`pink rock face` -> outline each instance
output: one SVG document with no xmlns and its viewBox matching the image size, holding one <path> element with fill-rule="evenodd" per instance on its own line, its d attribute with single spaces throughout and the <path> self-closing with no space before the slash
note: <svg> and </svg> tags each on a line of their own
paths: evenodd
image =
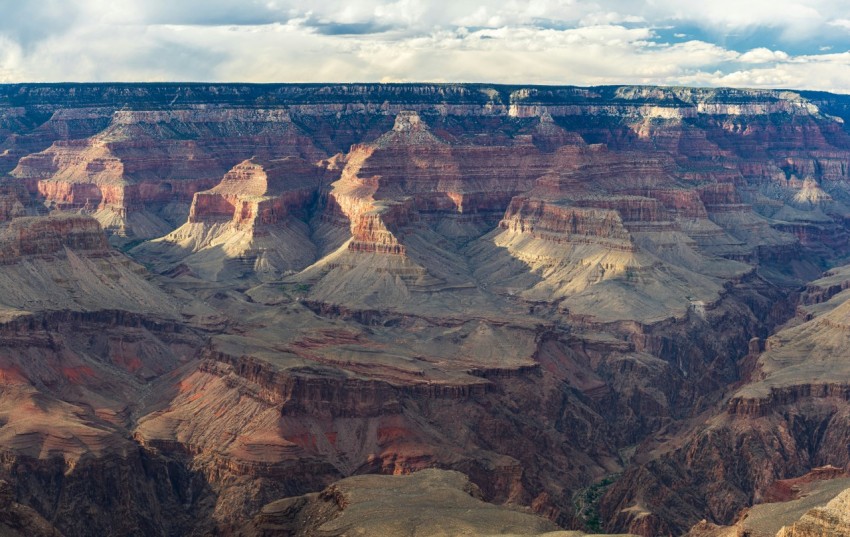
<svg viewBox="0 0 850 537">
<path fill-rule="evenodd" d="M 134 212 L 156 213 L 169 203 L 189 203 L 195 193 L 213 187 L 231 166 L 251 156 L 270 158 L 296 156 L 318 161 L 325 156 L 281 111 L 241 110 L 181 110 L 166 112 L 116 112 L 105 130 L 89 138 L 70 141 L 58 141 L 42 152 L 25 156 L 11 173 L 41 197 L 47 205 L 64 210 L 79 209 L 95 212 L 107 209 L 123 218 Z M 122 226 L 122 233 L 133 232 L 131 223 Z"/>
<path fill-rule="evenodd" d="M 0 222 L 5 222 L 17 217 L 26 215 L 26 208 L 25 204 L 28 198 L 26 191 L 21 185 L 13 184 L 2 184 L 0 187 Z"/>
<path fill-rule="evenodd" d="M 195 194 L 189 216 L 189 222 L 196 222 L 208 219 L 234 218 L 235 207 L 234 202 L 229 201 L 227 198 L 221 195 L 204 192 L 200 192 Z"/>
<path fill-rule="evenodd" d="M 736 210 L 735 208 L 742 205 L 738 192 L 734 184 L 724 183 L 712 185 L 699 189 L 699 195 L 704 205 L 711 211 L 717 211 Z"/>
<path fill-rule="evenodd" d="M 322 169 L 299 159 L 289 159 L 265 162 L 254 160 L 245 161 L 228 172 L 220 183 L 210 190 L 196 193 L 190 210 L 189 223 L 225 218 L 230 219 L 236 227 L 271 225 L 286 219 L 290 213 L 302 214 L 304 206 L 313 198 L 322 178 Z"/>
<path fill-rule="evenodd" d="M 694 190 L 676 189 L 648 189 L 646 190 L 637 190 L 629 193 L 636 195 L 656 199 L 669 211 L 677 218 L 684 219 L 704 219 L 709 217 L 702 199 L 700 192 Z"/>
<path fill-rule="evenodd" d="M 630 236 L 624 225 L 622 216 L 616 211 L 604 209 L 572 207 L 567 207 L 541 201 L 518 198 L 514 198 L 507 210 L 505 217 L 500 224 L 500 228 L 522 233 L 526 233 L 550 240 L 557 240 L 558 235 L 567 238 L 575 235 L 625 241 L 630 241 Z"/>
<path fill-rule="evenodd" d="M 346 157 L 340 180 L 333 184 L 329 194 L 329 208 L 349 221 L 353 240 L 348 247 L 353 251 L 404 255 L 405 249 L 399 238 L 404 228 L 431 218 L 452 218 L 466 216 L 483 219 L 501 216 L 515 194 L 531 189 L 534 180 L 546 172 L 552 158 L 530 144 L 495 147 L 450 144 L 436 136 L 416 113 L 407 112 L 398 115 L 393 129 L 373 142 L 354 146 Z"/>
</svg>

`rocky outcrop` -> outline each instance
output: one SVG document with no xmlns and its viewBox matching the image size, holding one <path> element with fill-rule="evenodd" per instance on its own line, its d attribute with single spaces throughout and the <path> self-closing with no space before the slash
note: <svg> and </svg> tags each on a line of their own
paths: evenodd
<svg viewBox="0 0 850 537">
<path fill-rule="evenodd" d="M 850 534 L 850 488 L 833 499 L 823 507 L 815 508 L 809 511 L 790 527 L 784 527 L 777 533 L 775 537 L 835 537 Z"/>
<path fill-rule="evenodd" d="M 592 237 L 596 240 L 609 239 L 614 249 L 618 246 L 626 250 L 633 250 L 630 235 L 625 227 L 621 213 L 610 209 L 598 208 L 570 207 L 542 201 L 516 197 L 512 201 L 498 227 L 512 232 L 528 234 L 538 238 L 555 241 L 560 237 L 565 241 L 581 241 L 583 235 L 588 241 Z"/>
<path fill-rule="evenodd" d="M 35 511 L 28 507 L 15 502 L 11 484 L 5 481 L 0 481 L 0 530 L 4 536 L 13 537 L 62 537 L 62 534 Z"/>
<path fill-rule="evenodd" d="M 805 474 L 815 468 L 828 465 L 843 469 L 850 463 L 846 451 L 850 394 L 847 369 L 844 360 L 847 332 L 847 302 L 838 297 L 820 304 L 809 312 L 810 320 L 798 319 L 766 340 L 763 347 L 755 346 L 748 379 L 728 396 L 716 413 L 682 433 L 678 439 L 655 446 L 642 463 L 628 470 L 603 500 L 604 508 L 623 515 L 633 503 L 640 502 L 648 512 L 672 521 L 674 511 L 694 517 L 701 512 L 710 514 L 709 522 L 731 524 L 739 510 L 746 506 L 773 498 L 777 482 Z M 678 484 L 676 475 L 699 473 L 694 482 L 713 483 L 709 488 Z M 677 505 L 672 512 L 669 497 L 683 498 L 686 494 L 693 498 L 687 505 Z M 839 268 L 836 273 L 823 279 L 821 285 L 827 285 L 844 270 Z M 739 445 L 760 446 L 759 451 L 737 451 Z M 632 527 L 630 521 L 622 520 L 614 527 L 623 528 Z M 686 529 L 673 527 L 672 533 Z"/>
<path fill-rule="evenodd" d="M 45 151 L 22 158 L 11 174 L 43 198 L 48 205 L 62 209 L 84 209 L 96 215 L 109 230 L 120 235 L 137 235 L 146 239 L 169 232 L 170 206 L 188 203 L 196 192 L 212 187 L 228 168 L 253 155 L 268 158 L 291 156 L 305 157 L 313 162 L 325 156 L 291 121 L 287 112 L 282 110 L 189 109 L 162 111 L 115 111 L 107 128 L 88 138 L 56 142 Z"/>
<path fill-rule="evenodd" d="M 809 398 L 834 398 L 841 400 L 850 401 L 850 384 L 832 383 L 830 384 L 808 384 L 780 387 L 771 387 L 768 396 L 760 398 L 751 398 L 740 396 L 732 398 L 728 404 L 728 412 L 737 416 L 763 417 L 775 411 L 782 406 L 796 403 Z"/>
<path fill-rule="evenodd" d="M 86 252 L 106 252 L 108 248 L 105 235 L 97 221 L 90 217 L 68 214 L 56 214 L 49 217 L 35 217 L 15 218 L 3 231 L 3 236 L 0 248 L 0 262 L 10 263 L 24 256 L 51 255 L 62 252 L 64 248 Z"/>
<path fill-rule="evenodd" d="M 450 144 L 433 134 L 423 119 L 413 112 L 402 112 L 397 117 L 393 130 L 383 135 L 372 143 L 354 146 L 347 156 L 341 178 L 330 191 L 331 209 L 340 211 L 351 223 L 352 249 L 363 251 L 383 251 L 389 253 L 403 253 L 404 249 L 394 234 L 418 219 L 434 222 L 447 227 L 441 220 L 461 219 L 469 214 L 480 222 L 502 214 L 513 196 L 530 188 L 534 179 L 545 172 L 548 160 L 534 145 L 499 147 Z"/>
<path fill-rule="evenodd" d="M 719 526 L 704 520 L 692 527 L 685 537 L 737 537 L 741 536 L 762 537 L 775 537 L 782 534 L 809 512 L 822 510 L 845 491 L 850 481 L 843 470 L 829 466 L 816 469 L 809 473 L 799 477 L 775 482 L 771 487 L 772 494 L 764 498 L 763 502 L 741 511 L 732 526 Z"/>
<path fill-rule="evenodd" d="M 189 223 L 201 222 L 223 218 L 229 219 L 236 228 L 250 227 L 259 228 L 285 221 L 291 214 L 306 218 L 307 212 L 321 183 L 322 169 L 302 160 L 291 158 L 265 162 L 254 159 L 243 162 L 227 173 L 219 184 L 209 190 L 195 193 L 189 216 Z"/>
<path fill-rule="evenodd" d="M 388 535 L 451 534 L 475 536 L 494 535 L 571 537 L 582 537 L 582 533 L 557 531 L 558 527 L 546 520 L 525 512 L 497 507 L 481 500 L 481 493 L 464 475 L 456 472 L 427 469 L 409 475 L 389 476 L 362 476 L 347 478 L 334 484 L 317 494 L 285 499 L 267 505 L 239 534 L 246 537 L 280 535 L 298 536 L 319 533 L 330 536 L 343 535 L 354 532 L 378 536 Z"/>
<path fill-rule="evenodd" d="M 24 217 L 14 219 L 0 229 L 0 291 L 0 320 L 5 321 L 20 315 L 59 310 L 84 311 L 119 310 L 150 313 L 161 318 L 172 318 L 178 315 L 179 305 L 148 279 L 144 268 L 123 255 L 109 248 L 103 231 L 97 221 L 88 216 L 57 213 L 46 217 Z"/>
<path fill-rule="evenodd" d="M 580 481 L 586 472 L 598 472 L 598 464 L 610 464 L 607 454 L 598 461 L 587 460 L 567 434 L 581 427 L 583 442 L 599 443 L 599 453 L 606 453 L 605 440 L 591 435 L 591 422 L 603 426 L 574 393 L 562 394 L 557 386 L 540 393 L 540 371 L 525 361 L 515 364 L 500 362 L 498 368 L 486 365 L 485 347 L 467 346 L 468 359 L 442 371 L 434 369 L 430 359 L 414 354 L 407 363 L 373 362 L 366 348 L 390 344 L 383 329 L 341 333 L 314 326 L 282 348 L 277 342 L 277 358 L 271 360 L 260 344 L 265 330 L 252 331 L 244 340 L 216 339 L 201 368 L 179 379 L 179 392 L 166 409 L 143 418 L 135 433 L 140 442 L 163 453 L 193 453 L 195 468 L 205 474 L 225 502 L 217 505 L 215 517 L 226 528 L 259 507 L 256 502 L 312 489 L 345 476 L 363 472 L 403 473 L 434 466 L 467 472 L 489 500 L 530 502 L 529 492 L 547 480 L 531 463 L 528 419 L 542 426 L 546 444 L 552 446 L 551 458 L 565 462 L 571 457 L 585 460 L 582 466 L 569 466 L 569 482 Z M 537 500 L 537 510 L 569 521 L 568 495 L 553 487 L 548 495 Z M 501 336 L 493 340 L 493 331 L 463 321 L 450 332 L 467 333 L 469 342 L 483 337 L 481 345 L 505 345 Z M 397 346 L 399 352 L 416 352 L 427 341 L 415 336 Z M 510 421 L 487 417 L 489 407 L 507 404 L 508 396 L 512 402 L 503 411 Z M 527 340 L 533 349 L 533 336 L 511 328 L 516 340 Z M 543 425 L 549 420 L 563 420 L 576 426 Z M 240 430 L 237 436 L 221 441 L 228 430 Z M 283 322 L 304 322 L 295 316 Z M 460 425 L 455 431 L 447 425 L 453 422 Z M 513 438 L 509 445 L 499 439 Z M 222 401 L 233 401 L 223 409 Z M 432 327 L 429 332 L 447 329 Z"/>
<path fill-rule="evenodd" d="M 14 218 L 27 215 L 27 207 L 28 197 L 24 188 L 20 185 L 12 183 L 0 183 L 0 223 L 8 221 Z"/>
<path fill-rule="evenodd" d="M 307 221 L 324 178 L 324 169 L 294 157 L 270 161 L 251 159 L 239 164 L 226 174 L 220 183 L 211 189 L 195 193 L 190 207 L 187 223 L 161 238 L 136 248 L 133 253 L 137 258 L 145 260 L 161 272 L 168 272 L 179 266 L 206 279 L 227 279 L 244 276 L 251 276 L 266 280 L 302 269 L 315 260 L 317 247 L 310 239 Z"/>
</svg>

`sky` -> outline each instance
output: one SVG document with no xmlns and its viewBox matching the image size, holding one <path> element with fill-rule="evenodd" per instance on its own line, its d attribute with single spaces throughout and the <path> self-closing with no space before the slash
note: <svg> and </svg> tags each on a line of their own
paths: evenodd
<svg viewBox="0 0 850 537">
<path fill-rule="evenodd" d="M 813 89 L 850 93 L 850 0 L 524 0 L 451 0 L 447 1 L 403 0 L 0 0 L 0 82 L 101 81 L 319 82 L 468 82 L 575 85 L 642 84 Z"/>
</svg>

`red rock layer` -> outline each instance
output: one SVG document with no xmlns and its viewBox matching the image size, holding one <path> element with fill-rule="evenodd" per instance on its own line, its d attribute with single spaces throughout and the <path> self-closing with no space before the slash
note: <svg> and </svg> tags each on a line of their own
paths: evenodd
<svg viewBox="0 0 850 537">
<path fill-rule="evenodd" d="M 329 210 L 348 220 L 354 239 L 349 248 L 356 251 L 403 254 L 405 249 L 399 236 L 404 227 L 423 219 L 427 222 L 440 218 L 470 217 L 488 219 L 503 213 L 513 196 L 531 188 L 534 180 L 545 173 L 550 164 L 550 158 L 530 142 L 498 147 L 450 144 L 434 135 L 422 119 L 416 113 L 405 112 L 398 114 L 394 129 L 371 143 L 356 145 L 346 157 L 341 179 L 329 193 Z M 566 136 L 565 140 L 576 142 L 574 138 Z"/>
<path fill-rule="evenodd" d="M 0 262 L 6 263 L 13 262 L 23 256 L 56 254 L 67 248 L 74 250 L 107 252 L 108 247 L 104 233 L 97 221 L 87 216 L 63 214 L 49 217 L 26 217 L 13 219 L 0 235 Z"/>
<path fill-rule="evenodd" d="M 171 202 L 188 203 L 196 192 L 212 187 L 229 168 L 252 155 L 268 159 L 293 155 L 315 161 L 325 156 L 289 119 L 284 111 L 224 109 L 115 112 L 108 127 L 93 137 L 69 141 L 58 141 L 45 151 L 23 157 L 11 173 L 49 205 L 63 209 L 84 209 L 92 212 L 110 209 L 123 219 L 130 212 L 148 209 L 154 212 Z"/>
<path fill-rule="evenodd" d="M 559 237 L 573 242 L 580 241 L 585 237 L 630 242 L 630 235 L 624 226 L 623 218 L 617 211 L 602 209 L 565 206 L 538 200 L 516 197 L 508 207 L 503 220 L 499 223 L 500 228 L 521 233 L 527 233 L 536 237 L 557 241 Z"/>
<path fill-rule="evenodd" d="M 226 174 L 221 182 L 210 190 L 199 192 L 194 195 L 189 216 L 190 223 L 224 219 L 230 220 L 236 228 L 251 226 L 259 227 L 283 222 L 292 212 L 302 217 L 306 215 L 305 207 L 309 205 L 319 187 L 322 175 L 322 169 L 299 159 L 290 158 L 274 161 L 248 160 L 238 165 Z"/>
</svg>

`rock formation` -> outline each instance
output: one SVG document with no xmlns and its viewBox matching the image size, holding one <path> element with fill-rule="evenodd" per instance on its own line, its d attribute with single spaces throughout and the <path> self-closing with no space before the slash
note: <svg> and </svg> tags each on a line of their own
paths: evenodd
<svg viewBox="0 0 850 537">
<path fill-rule="evenodd" d="M 448 535 L 491 536 L 501 535 L 537 537 L 583 537 L 584 533 L 559 531 L 558 527 L 546 520 L 521 511 L 502 508 L 481 501 L 481 492 L 462 473 L 429 469 L 404 476 L 360 476 L 348 478 L 334 484 L 317 494 L 279 500 L 264 507 L 251 523 L 239 533 L 246 537 L 280 535 L 315 535 L 339 536 L 353 534 L 379 536 Z"/>
<path fill-rule="evenodd" d="M 91 137 L 73 140 L 57 140 L 44 151 L 22 157 L 11 174 L 52 207 L 65 210 L 86 209 L 117 237 L 144 239 L 158 237 L 171 230 L 174 217 L 191 200 L 194 193 L 214 185 L 227 169 L 248 156 L 282 157 L 292 155 L 315 160 L 325 155 L 290 121 L 287 112 L 276 110 L 223 110 L 190 109 L 173 111 L 115 111 L 107 127 Z"/>
<path fill-rule="evenodd" d="M 296 535 L 358 527 L 388 532 L 399 515 L 372 517 L 370 509 L 405 511 L 418 490 L 439 490 L 423 500 L 437 510 L 447 498 L 470 507 L 450 521 L 458 531 L 529 534 L 565 528 L 659 536 L 683 534 L 702 520 L 706 532 L 758 517 L 758 505 L 785 499 L 793 480 L 824 467 L 847 468 L 849 378 L 845 361 L 850 269 L 840 266 L 850 252 L 846 227 L 850 213 L 850 101 L 843 96 L 789 91 L 629 87 L 512 87 L 477 85 L 56 85 L 0 86 L 0 467 L 13 507 L 7 526 L 28 508 L 66 535 L 261 534 L 279 526 Z M 432 467 L 464 473 L 420 472 L 406 479 L 361 474 L 405 474 Z M 544 519 L 493 505 L 520 506 Z"/>
<path fill-rule="evenodd" d="M 279 279 L 282 275 L 302 269 L 316 259 L 316 246 L 310 241 L 310 231 L 306 222 L 322 179 L 322 169 L 295 157 L 264 162 L 253 159 L 240 163 L 225 175 L 222 181 L 212 189 L 195 193 L 191 204 L 187 223 L 165 236 L 140 246 L 134 252 L 135 256 L 149 260 L 164 272 L 178 265 L 207 280 L 231 280 L 247 273 L 265 279 Z"/>
<path fill-rule="evenodd" d="M 745 359 L 746 381 L 730 393 L 717 413 L 694 424 L 672 441 L 653 446 L 645 454 L 643 464 L 632 468 L 602 502 L 605 508 L 625 513 L 625 507 L 641 498 L 644 503 L 666 502 L 666 494 L 682 494 L 681 483 L 669 480 L 682 472 L 698 472 L 697 482 L 712 483 L 710 488 L 696 489 L 688 486 L 715 521 L 728 524 L 743 505 L 768 500 L 777 481 L 804 474 L 813 468 L 828 464 L 843 468 L 850 468 L 846 447 L 850 432 L 847 425 L 850 414 L 847 367 L 845 318 L 848 304 L 842 278 L 846 279 L 847 269 L 843 267 L 822 279 L 811 283 L 809 288 L 812 298 L 803 297 L 803 302 L 815 302 L 799 307 L 797 318 L 791 320 L 786 327 L 755 347 L 753 355 Z M 740 451 L 735 446 L 760 446 L 757 450 Z M 662 508 L 682 512 L 686 507 L 668 505 Z M 642 497 L 648 490 L 654 490 L 652 498 Z"/>
<path fill-rule="evenodd" d="M 11 484 L 5 481 L 0 481 L 0 534 L 6 537 L 61 537 L 61 533 L 51 525 L 33 509 L 15 502 Z"/>
<path fill-rule="evenodd" d="M 847 489 L 824 506 L 811 509 L 796 522 L 790 526 L 784 527 L 777 533 L 776 537 L 813 537 L 817 536 L 834 537 L 850 534 L 850 489 Z"/>
</svg>

